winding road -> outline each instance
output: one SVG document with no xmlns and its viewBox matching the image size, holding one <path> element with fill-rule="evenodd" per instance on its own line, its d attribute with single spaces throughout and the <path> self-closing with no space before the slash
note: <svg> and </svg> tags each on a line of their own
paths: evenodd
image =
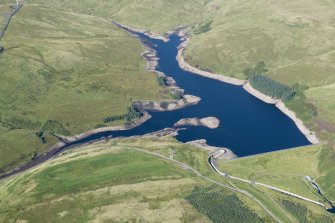
<svg viewBox="0 0 335 223">
<path fill-rule="evenodd" d="M 203 178 L 207 181 L 233 191 L 236 192 L 241 193 L 247 196 L 257 203 L 274 219 L 278 222 L 280 223 L 283 222 L 279 220 L 264 204 L 251 194 L 247 191 L 232 187 L 219 182 L 212 179 L 203 175 L 198 171 L 190 166 L 186 164 L 165 156 L 161 154 L 137 148 L 132 147 L 132 149 L 151 155 L 167 160 L 181 167 L 194 173 L 199 177 Z"/>
<path fill-rule="evenodd" d="M 212 156 L 214 155 L 211 155 L 208 160 L 211 166 L 215 171 L 216 172 L 224 177 L 227 177 L 231 179 L 237 180 L 243 182 L 252 184 L 262 186 L 267 188 L 287 195 L 293 197 L 309 202 L 320 206 L 326 209 L 327 209 L 325 205 L 320 202 L 310 199 L 294 193 L 277 188 L 266 184 L 257 182 L 253 182 L 249 180 L 244 179 L 232 176 L 226 173 L 224 173 L 219 170 L 218 169 L 212 161 Z"/>
</svg>

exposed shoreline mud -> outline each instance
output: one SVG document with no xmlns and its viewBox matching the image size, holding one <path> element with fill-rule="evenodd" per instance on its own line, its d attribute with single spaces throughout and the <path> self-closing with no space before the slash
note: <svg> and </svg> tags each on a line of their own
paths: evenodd
<svg viewBox="0 0 335 223">
<path fill-rule="evenodd" d="M 147 101 L 143 100 L 137 101 L 133 101 L 133 106 L 141 112 L 142 114 L 141 118 L 132 121 L 119 126 L 104 127 L 95 129 L 76 135 L 68 137 L 68 136 L 57 135 L 60 140 L 66 143 L 72 143 L 87 137 L 93 134 L 105 132 L 110 131 L 117 131 L 130 130 L 137 127 L 141 125 L 151 118 L 151 115 L 147 111 L 161 112 L 168 111 L 172 111 L 196 104 L 200 102 L 201 98 L 191 95 L 184 95 L 184 90 L 178 87 L 176 83 L 173 78 L 167 76 L 163 73 L 156 70 L 158 63 L 158 59 L 156 55 L 156 51 L 152 49 L 148 44 L 142 43 L 145 50 L 141 53 L 142 57 L 146 60 L 146 70 L 148 71 L 155 72 L 158 76 L 162 76 L 166 79 L 167 85 L 166 87 L 174 91 L 179 93 L 183 97 L 179 100 L 163 101 Z M 155 35 L 148 31 L 143 31 L 131 28 L 113 21 L 113 23 L 123 29 L 145 34 L 152 38 L 160 39 L 166 42 L 170 40 L 167 37 Z"/>
<path fill-rule="evenodd" d="M 112 21 L 112 23 L 120 27 L 121 28 L 122 28 L 129 31 L 138 33 L 142 33 L 150 37 L 151 38 L 163 40 L 164 42 L 168 42 L 169 40 L 170 39 L 166 36 L 162 35 L 158 35 L 154 33 L 149 30 L 142 30 L 133 28 L 119 23 L 115 21 Z M 168 31 L 167 35 L 171 34 Z"/>
<path fill-rule="evenodd" d="M 146 70 L 154 72 L 167 78 L 170 84 L 169 88 L 182 94 L 182 99 L 176 101 L 156 102 L 152 101 L 148 104 L 153 104 L 152 109 L 147 105 L 148 101 L 140 101 L 134 102 L 135 104 L 142 114 L 142 117 L 136 120 L 130 122 L 123 125 L 99 128 L 95 129 L 73 136 L 65 136 L 54 134 L 54 136 L 60 141 L 42 153 L 35 157 L 36 158 L 10 171 L 0 174 L 0 180 L 20 173 L 45 162 L 68 149 L 77 146 L 72 144 L 93 134 L 110 131 L 129 130 L 139 126 L 151 118 L 151 115 L 147 112 L 146 107 L 152 111 L 170 111 L 183 108 L 192 105 L 197 104 L 201 99 L 198 97 L 190 95 L 183 95 L 183 90 L 178 87 L 173 79 L 168 77 L 163 73 L 155 70 L 158 64 L 157 61 L 156 52 L 143 42 L 142 43 L 145 49 L 141 54 L 147 63 Z M 161 39 L 166 42 L 170 40 L 166 37 L 155 35 L 148 31 L 141 31 L 113 22 L 113 23 L 121 28 L 135 32 L 140 32 L 150 36 L 152 38 Z M 102 139 L 92 140 L 94 142 Z"/>
<path fill-rule="evenodd" d="M 316 133 L 307 128 L 307 127 L 296 115 L 293 111 L 286 107 L 286 105 L 280 100 L 271 98 L 271 97 L 264 94 L 260 92 L 253 88 L 247 80 L 242 80 L 230 77 L 225 76 L 220 74 L 211 73 L 207 71 L 203 71 L 193 66 L 186 62 L 183 56 L 183 53 L 186 49 L 190 39 L 186 37 L 185 33 L 179 31 L 178 35 L 185 39 L 184 40 L 179 47 L 177 58 L 179 65 L 183 70 L 191 72 L 199 75 L 218 80 L 223 82 L 241 86 L 249 93 L 254 96 L 263 101 L 270 104 L 274 104 L 277 108 L 291 119 L 292 119 L 295 124 L 302 134 L 304 134 L 308 141 L 313 144 L 317 144 L 321 143 L 321 142 L 316 135 Z"/>
<path fill-rule="evenodd" d="M 198 103 L 201 99 L 195 96 L 184 95 L 184 98 L 178 101 L 158 102 L 150 102 L 142 101 L 136 102 L 139 110 L 143 113 L 142 117 L 139 119 L 121 126 L 107 127 L 95 129 L 89 131 L 72 137 L 58 136 L 60 141 L 42 154 L 38 155 L 35 159 L 9 172 L 0 175 L 0 179 L 8 177 L 22 172 L 40 164 L 62 152 L 75 146 L 76 145 L 68 146 L 67 143 L 72 143 L 96 133 L 108 131 L 127 130 L 134 128 L 142 124 L 151 117 L 147 111 L 151 110 L 154 111 L 169 111 L 183 108 L 184 107 Z M 180 45 L 177 57 L 177 59 L 181 68 L 187 71 L 224 82 L 240 86 L 244 85 L 244 89 L 248 91 L 251 94 L 268 103 L 272 103 L 285 114 L 293 120 L 299 129 L 312 144 L 320 143 L 315 134 L 306 127 L 301 120 L 296 117 L 295 113 L 287 108 L 283 102 L 279 101 L 272 101 L 265 98 L 270 98 L 254 89 L 246 81 L 224 76 L 219 74 L 215 74 L 195 68 L 188 64 L 184 59 L 182 54 L 186 48 L 188 41 L 187 37 L 184 42 Z M 141 54 L 147 60 L 147 70 L 155 72 L 159 75 L 166 75 L 155 70 L 157 66 L 157 59 L 155 52 L 148 46 L 144 45 L 146 50 Z M 155 35 L 147 31 L 142 31 L 130 28 L 117 23 L 115 24 L 125 29 L 144 33 L 153 38 L 161 39 L 165 41 L 169 41 L 167 37 Z M 196 145 L 209 149 L 224 149 L 222 148 L 208 146 L 204 141 L 198 142 L 190 142 L 190 143 Z M 224 147 L 225 153 L 226 158 L 233 159 L 237 156 L 230 150 Z M 174 31 L 169 33 L 179 33 L 181 36 L 185 34 L 179 29 L 178 31 Z M 170 85 L 171 88 L 182 90 L 175 85 Z"/>
<path fill-rule="evenodd" d="M 296 116 L 295 112 L 289 109 L 281 100 L 275 99 L 272 98 L 260 92 L 255 89 L 248 83 L 246 83 L 243 87 L 246 91 L 261 100 L 265 102 L 270 104 L 274 104 L 277 108 L 291 119 L 292 119 L 295 124 L 299 130 L 303 133 L 308 140 L 310 142 L 313 144 L 317 144 L 321 143 L 319 139 L 317 138 L 316 133 L 308 129 L 302 120 L 301 120 Z"/>
<path fill-rule="evenodd" d="M 220 120 L 214 117 L 208 117 L 206 118 L 199 119 L 197 118 L 185 118 L 178 121 L 174 126 L 203 126 L 208 128 L 213 129 L 217 128 L 220 124 Z"/>
<path fill-rule="evenodd" d="M 203 149 L 207 150 L 212 154 L 217 154 L 217 159 L 223 159 L 230 160 L 239 158 L 229 149 L 224 147 L 219 147 L 209 146 L 206 141 L 205 139 L 201 139 L 199 140 L 198 140 L 187 142 L 187 144 L 190 144 Z M 220 150 L 220 154 L 219 152 Z"/>
</svg>

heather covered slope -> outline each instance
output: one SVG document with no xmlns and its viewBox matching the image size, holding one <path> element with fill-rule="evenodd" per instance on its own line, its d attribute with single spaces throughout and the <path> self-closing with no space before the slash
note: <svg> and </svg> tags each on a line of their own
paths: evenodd
<svg viewBox="0 0 335 223">
<path fill-rule="evenodd" d="M 1 113 L 0 138 L 2 143 L 0 150 L 0 169 L 7 170 L 14 167 L 18 164 L 31 159 L 35 155 L 55 144 L 56 140 L 47 132 L 54 132 L 64 135 L 78 134 L 103 125 L 103 119 L 110 116 L 125 114 L 132 100 L 161 100 L 167 98 L 157 83 L 156 74 L 145 70 L 146 62 L 140 55 L 144 50 L 139 40 L 133 37 L 128 33 L 118 28 L 106 20 L 87 15 L 83 15 L 43 6 L 24 5 L 20 11 L 14 16 L 6 33 L 1 43 L 6 49 L 1 55 L 0 64 L 1 81 L 0 98 Z M 106 124 L 116 125 L 121 124 L 124 120 Z M 8 10 L 8 5 L 0 7 Z"/>
</svg>

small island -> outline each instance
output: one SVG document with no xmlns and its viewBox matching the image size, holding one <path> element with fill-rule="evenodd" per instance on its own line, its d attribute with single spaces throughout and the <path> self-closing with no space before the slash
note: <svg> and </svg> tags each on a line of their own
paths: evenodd
<svg viewBox="0 0 335 223">
<path fill-rule="evenodd" d="M 179 120 L 174 126 L 188 126 L 186 125 L 193 126 L 204 126 L 209 128 L 214 129 L 218 127 L 220 123 L 220 120 L 215 117 L 208 117 L 200 119 L 196 118 L 187 118 Z"/>
</svg>

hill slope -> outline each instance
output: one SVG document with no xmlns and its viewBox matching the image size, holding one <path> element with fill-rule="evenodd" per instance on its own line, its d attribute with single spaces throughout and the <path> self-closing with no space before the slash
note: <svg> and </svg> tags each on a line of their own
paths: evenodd
<svg viewBox="0 0 335 223">
<path fill-rule="evenodd" d="M 141 55 L 144 50 L 139 40 L 105 20 L 86 15 L 81 15 L 70 12 L 42 6 L 25 5 L 13 18 L 1 44 L 6 48 L 5 52 L 1 54 L 0 65 L 1 79 L 0 100 L 1 112 L 0 139 L 2 143 L 0 150 L 0 169 L 7 170 L 14 167 L 23 161 L 27 161 L 36 154 L 53 145 L 57 141 L 47 132 L 54 132 L 64 135 L 71 135 L 81 133 L 103 125 L 103 119 L 110 116 L 125 114 L 132 100 L 161 100 L 167 98 L 157 83 L 156 74 L 145 71 L 145 62 Z M 115 125 L 121 124 L 125 120 L 109 123 Z M 0 6 L 8 10 L 8 6 Z"/>
<path fill-rule="evenodd" d="M 236 219 L 236 215 L 245 217 L 239 222 L 260 222 L 260 219 L 271 220 L 260 207 L 247 198 L 231 192 L 214 185 L 188 170 L 183 168 L 168 160 L 168 153 L 176 152 L 175 159 L 183 162 L 197 169 L 208 171 L 206 165 L 207 151 L 178 143 L 170 139 L 147 138 L 147 139 L 112 140 L 108 142 L 101 142 L 69 151 L 55 159 L 18 176 L 0 182 L 0 222 L 12 221 L 37 222 L 136 222 L 211 222 L 210 218 L 213 222 L 231 221 Z M 227 201 L 223 203 L 217 203 L 210 200 L 200 203 L 196 200 L 214 196 Z M 167 159 L 146 153 L 148 152 L 165 156 Z M 222 215 L 223 208 L 235 211 L 227 211 Z"/>
</svg>

